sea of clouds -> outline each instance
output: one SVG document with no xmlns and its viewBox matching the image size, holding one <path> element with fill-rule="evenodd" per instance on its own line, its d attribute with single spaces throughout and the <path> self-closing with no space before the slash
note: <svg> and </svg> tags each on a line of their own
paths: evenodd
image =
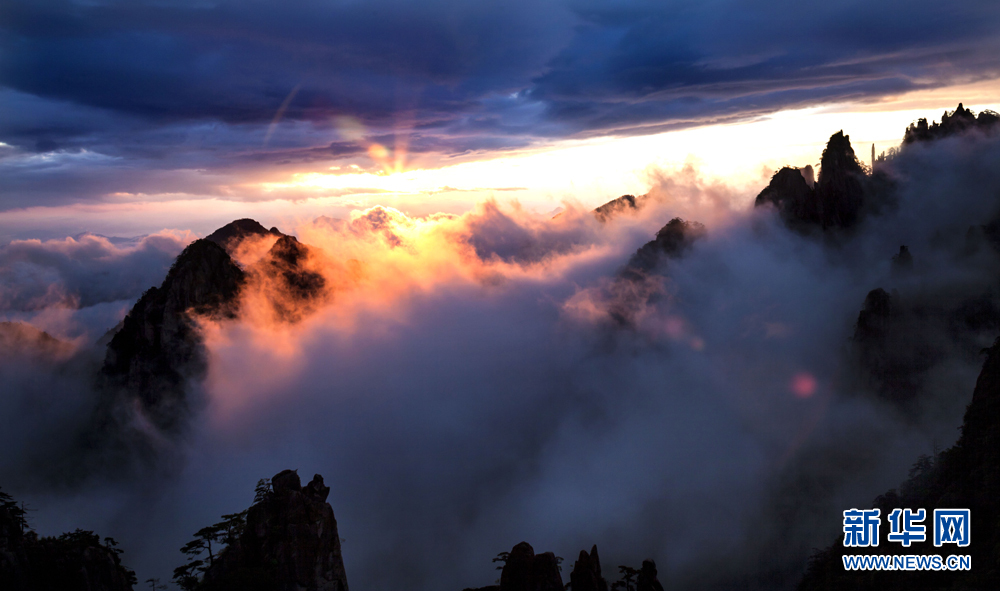
<svg viewBox="0 0 1000 591">
<path fill-rule="evenodd" d="M 573 203 L 551 220 L 510 203 L 484 202 L 465 214 L 415 218 L 381 207 L 283 229 L 313 248 L 308 266 L 328 279 L 326 297 L 291 324 L 274 317 L 269 301 L 284 295 L 253 280 L 244 293 L 238 320 L 200 320 L 209 358 L 209 376 L 191 392 L 200 409 L 167 468 L 69 486 L 30 477 L 48 454 L 59 454 L 88 405 L 90 374 L 103 356 L 97 340 L 118 322 L 142 291 L 160 282 L 175 255 L 195 236 L 175 231 L 123 242 L 91 235 L 52 241 L 16 241 L 0 248 L 0 316 L 30 323 L 73 345 L 73 355 L 8 354 L 0 364 L 5 387 L 0 406 L 0 443 L 13 451 L 0 461 L 0 485 L 36 509 L 28 518 L 43 535 L 80 527 L 117 538 L 140 579 L 170 577 L 192 532 L 250 504 L 256 481 L 286 468 L 324 475 L 339 525 L 349 582 L 354 589 L 455 590 L 492 583 L 498 575 L 490 558 L 523 540 L 572 561 L 580 550 L 598 544 L 606 577 L 613 578 L 618 566 L 655 558 L 664 586 L 779 588 L 794 585 L 811 550 L 835 541 L 843 509 L 865 505 L 903 480 L 918 457 L 953 444 L 982 361 L 965 341 L 928 321 L 916 332 L 944 351 L 921 379 L 917 404 L 903 411 L 852 381 L 850 338 L 867 293 L 880 286 L 910 300 L 939 301 L 996 292 L 999 263 L 989 247 L 967 254 L 966 231 L 1000 214 L 1000 139 L 974 136 L 910 146 L 887 166 L 898 187 L 898 207 L 865 221 L 854 235 L 833 240 L 791 232 L 770 209 L 751 208 L 758 187 L 735 187 L 700 177 L 695 169 L 657 178 L 644 207 L 603 222 Z M 618 273 L 635 250 L 673 217 L 705 223 L 707 233 L 679 258 L 666 260 L 642 287 L 641 307 L 630 326 L 614 322 L 606 312 L 621 292 Z M 913 273 L 893 274 L 889 261 L 903 243 L 914 253 Z M 265 249 L 248 245 L 237 258 L 245 265 Z M 976 345 L 988 346 L 996 335 L 976 335 Z"/>
</svg>

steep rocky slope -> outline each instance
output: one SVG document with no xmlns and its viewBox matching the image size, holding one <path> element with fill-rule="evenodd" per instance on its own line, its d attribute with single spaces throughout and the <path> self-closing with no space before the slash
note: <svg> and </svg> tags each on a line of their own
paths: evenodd
<svg viewBox="0 0 1000 591">
<path fill-rule="evenodd" d="M 192 243 L 179 255 L 160 287 L 150 288 L 133 307 L 108 345 L 100 382 L 101 389 L 107 396 L 102 407 L 102 420 L 116 422 L 133 420 L 121 416 L 123 407 L 142 413 L 144 419 L 162 432 L 175 434 L 182 426 L 190 407 L 185 388 L 187 381 L 201 379 L 206 369 L 202 340 L 194 324 L 193 316 L 232 317 L 236 315 L 236 299 L 246 276 L 223 248 L 211 241 L 202 239 Z"/>
</svg>

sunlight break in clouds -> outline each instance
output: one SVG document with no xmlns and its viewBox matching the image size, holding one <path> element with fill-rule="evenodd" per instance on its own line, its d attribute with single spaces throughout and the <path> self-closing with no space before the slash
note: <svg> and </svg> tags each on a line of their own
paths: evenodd
<svg viewBox="0 0 1000 591">
<path fill-rule="evenodd" d="M 589 209 L 623 194 L 644 194 L 656 185 L 658 174 L 673 174 L 691 166 L 707 181 L 755 189 L 742 191 L 732 208 L 749 208 L 752 197 L 778 167 L 815 165 L 829 135 L 840 129 L 850 135 L 861 160 L 867 164 L 872 143 L 879 152 L 899 144 L 902 130 L 918 117 L 938 116 L 942 110 L 954 108 L 957 95 L 938 91 L 919 91 L 874 103 L 846 103 L 779 112 L 748 121 L 695 127 L 645 136 L 542 142 L 534 148 L 465 154 L 451 159 L 426 154 L 417 163 L 420 168 L 385 174 L 365 170 L 373 163 L 333 159 L 306 167 L 299 165 L 231 173 L 182 171 L 188 192 L 109 195 L 96 202 L 6 210 L 0 218 L 0 242 L 17 237 L 61 237 L 87 231 L 116 236 L 132 236 L 172 228 L 188 228 L 203 236 L 239 216 L 266 219 L 281 227 L 295 227 L 322 215 L 346 220 L 352 210 L 384 205 L 417 217 L 440 213 L 461 214 L 485 199 L 516 200 L 525 208 L 541 213 L 551 212 L 568 201 Z M 1000 109 L 1000 105 L 985 98 L 997 88 L 994 82 L 958 88 L 981 100 L 967 105 L 975 110 Z M 398 169 L 395 159 L 388 170 Z"/>
</svg>

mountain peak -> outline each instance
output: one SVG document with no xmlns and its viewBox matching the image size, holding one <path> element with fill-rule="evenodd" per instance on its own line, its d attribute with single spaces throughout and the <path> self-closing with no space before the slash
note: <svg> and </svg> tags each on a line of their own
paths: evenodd
<svg viewBox="0 0 1000 591">
<path fill-rule="evenodd" d="M 269 230 L 257 221 L 250 218 L 241 218 L 227 224 L 205 237 L 205 240 L 216 243 L 224 248 L 229 252 L 240 242 L 248 237 L 252 236 L 259 237 L 271 235 L 280 237 L 286 236 L 275 227 L 273 227 Z"/>
</svg>

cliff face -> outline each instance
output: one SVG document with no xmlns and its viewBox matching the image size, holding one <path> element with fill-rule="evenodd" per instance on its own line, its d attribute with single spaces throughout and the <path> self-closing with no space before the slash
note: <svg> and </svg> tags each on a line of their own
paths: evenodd
<svg viewBox="0 0 1000 591">
<path fill-rule="evenodd" d="M 892 490 L 876 499 L 874 506 L 881 509 L 883 518 L 896 508 L 926 509 L 928 515 L 927 526 L 928 541 L 907 548 L 887 540 L 889 528 L 883 520 L 878 548 L 844 548 L 842 535 L 827 549 L 814 556 L 799 590 L 838 589 L 995 589 L 1000 588 L 1000 506 L 1000 338 L 993 345 L 987 352 L 987 357 L 977 381 L 972 400 L 965 413 L 961 435 L 957 443 L 934 458 L 924 458 L 915 465 L 908 480 L 897 490 Z M 841 558 L 844 554 L 971 554 L 973 570 L 961 572 L 912 572 L 903 577 L 894 572 L 845 571 Z M 931 540 L 933 524 L 930 518 L 935 508 L 969 508 L 971 512 L 971 545 L 964 548 L 949 547 L 935 548 Z"/>
<path fill-rule="evenodd" d="M 755 201 L 755 207 L 771 204 L 777 208 L 786 222 L 800 221 L 805 223 L 816 224 L 820 223 L 818 204 L 813 187 L 808 184 L 799 168 L 784 167 L 774 174 L 769 184 L 757 197 Z"/>
<path fill-rule="evenodd" d="M 847 136 L 841 131 L 831 136 L 822 155 L 820 172 L 816 185 L 816 199 L 819 209 L 819 222 L 824 228 L 833 227 L 845 228 L 853 226 L 859 219 L 865 198 L 867 175 L 858 160 Z"/>
<path fill-rule="evenodd" d="M 198 590 L 325 591 L 347 591 L 348 587 L 342 556 L 337 524 L 332 508 L 326 501 L 330 489 L 324 485 L 322 477 L 317 475 L 303 488 L 295 471 L 285 470 L 271 479 L 273 490 L 247 511 L 245 528 L 236 541 L 225 549 L 205 572 Z"/>
<path fill-rule="evenodd" d="M 209 240 L 196 240 L 179 255 L 161 286 L 149 289 L 133 307 L 108 345 L 100 384 L 110 397 L 108 407 L 125 402 L 138 408 L 153 426 L 166 433 L 177 432 L 188 412 L 188 401 L 185 395 L 185 382 L 203 377 L 206 367 L 202 341 L 190 316 L 194 314 L 231 318 L 236 312 L 236 297 L 245 279 L 244 274 L 222 247 Z M 117 412 L 113 409 L 104 410 L 109 413 Z"/>
<path fill-rule="evenodd" d="M 79 590 L 94 591 L 131 591 L 136 582 L 134 573 L 123 566 L 112 541 L 108 540 L 102 545 L 98 536 L 88 531 L 79 530 L 56 537 L 39 538 L 34 532 L 26 528 L 17 506 L 7 495 L 0 493 L 0 589 L 7 591 Z"/>
</svg>

